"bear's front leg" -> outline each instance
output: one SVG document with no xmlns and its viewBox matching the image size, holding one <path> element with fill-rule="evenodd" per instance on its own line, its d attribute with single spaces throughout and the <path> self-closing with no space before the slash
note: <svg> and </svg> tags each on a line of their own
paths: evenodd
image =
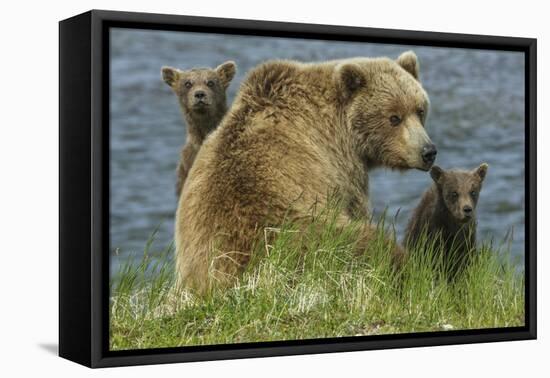
<svg viewBox="0 0 550 378">
<path fill-rule="evenodd" d="M 188 174 L 190 170 L 196 156 L 198 149 L 192 143 L 187 143 L 182 149 L 180 155 L 180 159 L 176 171 L 177 175 L 176 186 L 176 196 L 179 198 L 182 189 Z"/>
<path fill-rule="evenodd" d="M 355 251 L 358 255 L 367 252 L 372 243 L 376 243 L 380 233 L 378 229 L 369 223 L 365 223 L 360 226 L 358 237 L 355 247 Z M 389 248 L 391 255 L 391 261 L 394 268 L 399 269 L 404 262 L 407 254 L 406 250 L 398 243 L 395 237 L 384 235 L 384 244 L 389 246 Z"/>
<path fill-rule="evenodd" d="M 368 252 L 374 243 L 378 243 L 379 241 L 381 231 L 367 220 L 361 222 L 353 221 L 348 215 L 340 215 L 336 221 L 336 227 L 343 232 L 351 227 L 357 227 L 356 240 L 354 247 L 354 253 L 357 255 L 361 255 Z M 383 244 L 388 246 L 391 256 L 391 262 L 395 269 L 399 269 L 404 262 L 407 255 L 406 249 L 401 246 L 393 235 L 390 236 L 385 234 L 383 236 Z M 319 224 L 319 232 L 323 232 L 322 227 L 324 227 L 322 221 Z"/>
</svg>

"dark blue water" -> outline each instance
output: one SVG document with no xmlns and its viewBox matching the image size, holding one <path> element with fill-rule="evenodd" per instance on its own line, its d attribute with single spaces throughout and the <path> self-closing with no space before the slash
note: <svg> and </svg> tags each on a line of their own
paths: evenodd
<svg viewBox="0 0 550 378">
<path fill-rule="evenodd" d="M 420 59 L 422 82 L 431 99 L 431 110 L 427 125 L 428 131 L 439 150 L 437 164 L 443 167 L 474 168 L 482 162 L 488 162 L 490 167 L 480 199 L 478 210 L 480 239 L 502 241 L 508 231 L 513 230 L 512 254 L 521 259 L 524 253 L 524 164 L 524 58 L 523 53 L 324 41 L 122 29 L 112 29 L 111 36 L 111 254 L 114 269 L 131 254 L 140 253 L 152 231 L 159 226 L 155 247 L 160 250 L 171 241 L 173 234 L 173 220 L 177 202 L 174 193 L 175 169 L 181 147 L 185 141 L 185 130 L 175 97 L 160 77 L 160 66 L 167 65 L 183 68 L 215 66 L 227 60 L 234 60 L 238 66 L 238 72 L 228 92 L 228 102 L 232 101 L 240 82 L 248 70 L 266 59 L 285 58 L 306 61 L 318 61 L 358 56 L 387 56 L 395 58 L 404 50 L 413 49 Z M 378 213 L 387 208 L 389 216 L 399 212 L 397 219 L 398 232 L 401 236 L 408 217 L 431 180 L 428 174 L 418 171 L 399 173 L 393 171 L 379 170 L 371 173 L 371 208 Z"/>
</svg>

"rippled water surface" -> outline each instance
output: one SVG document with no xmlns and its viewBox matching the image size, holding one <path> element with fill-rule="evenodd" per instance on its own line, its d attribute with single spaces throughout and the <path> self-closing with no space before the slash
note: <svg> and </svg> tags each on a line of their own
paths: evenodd
<svg viewBox="0 0 550 378">
<path fill-rule="evenodd" d="M 123 29 L 111 29 L 111 102 L 110 106 L 111 160 L 111 224 L 110 228 L 112 265 L 114 269 L 131 254 L 141 253 L 152 231 L 158 227 L 155 245 L 160 249 L 172 240 L 176 199 L 174 194 L 175 168 L 181 147 L 185 141 L 185 130 L 175 97 L 160 77 L 160 66 L 167 65 L 183 68 L 215 66 L 227 60 L 235 60 L 239 69 L 228 91 L 228 103 L 232 101 L 240 83 L 247 71 L 264 60 L 276 58 L 316 61 L 357 56 L 387 56 L 395 58 L 404 50 L 413 49 L 420 59 L 422 82 L 430 97 L 431 109 L 427 125 L 428 131 L 439 150 L 437 164 L 443 167 L 473 168 L 483 162 L 488 162 L 490 166 L 478 207 L 480 239 L 502 241 L 508 231 L 513 230 L 512 253 L 521 260 L 524 253 L 524 164 L 524 53 L 342 42 Z M 389 215 L 397 214 L 397 229 L 401 237 L 408 216 L 431 181 L 427 173 L 416 171 L 402 173 L 386 170 L 371 171 L 371 208 L 380 214 L 386 207 Z"/>
</svg>

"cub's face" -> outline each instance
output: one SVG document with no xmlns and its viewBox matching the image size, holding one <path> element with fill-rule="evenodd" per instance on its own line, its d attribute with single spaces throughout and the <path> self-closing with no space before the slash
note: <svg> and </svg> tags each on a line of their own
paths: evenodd
<svg viewBox="0 0 550 378">
<path fill-rule="evenodd" d="M 169 67 L 162 67 L 162 75 L 163 79 L 173 90 L 178 97 L 180 104 L 186 112 L 196 114 L 206 114 L 217 111 L 226 104 L 226 91 L 236 71 L 236 67 L 234 62 L 226 62 L 214 69 L 206 68 L 193 69 L 184 71 Z"/>
<path fill-rule="evenodd" d="M 472 171 L 451 170 L 445 171 L 437 166 L 433 166 L 430 172 L 432 178 L 436 184 L 442 199 L 447 209 L 456 222 L 461 223 L 467 223 L 475 218 L 475 211 L 482 186 L 482 183 L 487 173 L 488 165 L 484 163 Z"/>
<path fill-rule="evenodd" d="M 384 58 L 371 59 L 359 58 L 342 62 L 336 69 L 347 121 L 355 137 L 359 154 L 370 167 L 380 166 L 402 170 L 414 168 L 427 171 L 434 163 L 437 151 L 426 131 L 425 127 L 429 106 L 429 98 L 419 82 L 419 66 L 416 56 L 413 52 L 406 52 L 395 61 Z"/>
</svg>

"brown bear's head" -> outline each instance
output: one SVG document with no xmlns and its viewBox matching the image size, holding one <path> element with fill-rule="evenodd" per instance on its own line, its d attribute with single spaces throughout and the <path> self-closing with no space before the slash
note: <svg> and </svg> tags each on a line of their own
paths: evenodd
<svg viewBox="0 0 550 378">
<path fill-rule="evenodd" d="M 414 168 L 428 171 L 434 162 L 437 151 L 426 132 L 425 124 L 429 106 L 429 99 L 419 80 L 419 65 L 416 55 L 410 51 L 402 54 L 396 61 L 386 58 L 356 58 L 340 61 L 336 67 L 336 80 L 346 121 L 352 131 L 359 153 L 369 167 L 381 166 L 402 170 Z"/>
<path fill-rule="evenodd" d="M 220 108 L 225 107 L 226 101 L 226 90 L 234 76 L 236 71 L 236 66 L 234 62 L 229 61 L 219 65 L 216 69 L 204 68 L 198 68 L 185 71 L 170 67 L 164 67 L 161 69 L 163 81 L 171 87 L 178 97 L 180 103 L 186 113 L 193 115 L 207 115 L 214 112 L 219 112 Z"/>
<path fill-rule="evenodd" d="M 439 193 L 439 196 L 448 211 L 456 222 L 461 223 L 465 223 L 475 219 L 475 210 L 484 179 L 488 168 L 488 164 L 484 163 L 478 167 L 471 171 L 453 170 L 445 171 L 436 165 L 431 168 L 430 174 L 436 185 Z"/>
</svg>

